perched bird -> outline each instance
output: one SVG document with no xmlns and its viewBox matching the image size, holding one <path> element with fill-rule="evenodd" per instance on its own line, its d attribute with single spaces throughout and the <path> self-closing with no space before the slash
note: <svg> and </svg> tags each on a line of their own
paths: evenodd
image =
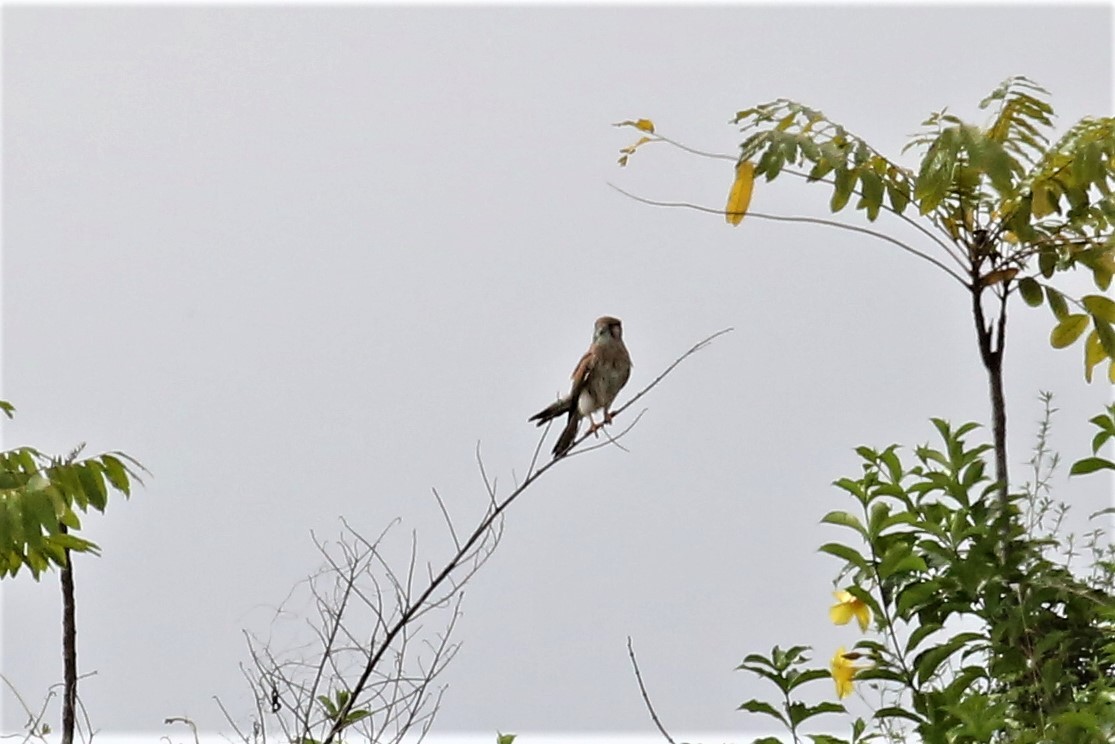
<svg viewBox="0 0 1115 744">
<path fill-rule="evenodd" d="M 540 426 L 557 417 L 567 413 L 567 422 L 553 449 L 554 458 L 566 455 L 576 437 L 581 418 L 588 416 L 593 434 L 602 426 L 611 422 L 613 417 L 609 407 L 628 380 L 632 365 L 628 352 L 623 342 L 621 320 L 605 315 L 595 321 L 593 340 L 588 350 L 581 359 L 572 375 L 573 384 L 570 393 L 528 419 Z M 592 413 L 603 408 L 603 421 L 599 425 L 593 421 Z"/>
</svg>

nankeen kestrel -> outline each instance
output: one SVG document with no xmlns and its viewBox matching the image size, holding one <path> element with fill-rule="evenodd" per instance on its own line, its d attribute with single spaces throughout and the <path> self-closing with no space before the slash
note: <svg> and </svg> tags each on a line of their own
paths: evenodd
<svg viewBox="0 0 1115 744">
<path fill-rule="evenodd" d="M 622 339 L 622 325 L 620 320 L 608 315 L 595 320 L 593 341 L 579 362 L 572 376 L 573 383 L 570 393 L 528 419 L 540 426 L 561 415 L 568 414 L 567 422 L 553 449 L 554 457 L 560 457 L 567 453 L 576 437 L 580 420 L 587 416 L 593 433 L 602 426 L 613 421 L 609 407 L 628 380 L 632 366 L 630 357 Z M 600 409 L 604 410 L 602 423 L 593 422 L 592 413 Z"/>
</svg>

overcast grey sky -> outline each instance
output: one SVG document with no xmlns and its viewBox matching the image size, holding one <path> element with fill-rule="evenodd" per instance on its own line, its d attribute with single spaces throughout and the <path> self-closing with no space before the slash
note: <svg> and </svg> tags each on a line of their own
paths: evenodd
<svg viewBox="0 0 1115 744">
<path fill-rule="evenodd" d="M 1111 111 L 1111 11 L 1104 6 L 854 7 L 393 8 L 389 7 L 3 8 L 3 395 L 19 409 L 3 440 L 63 452 L 79 441 L 135 455 L 154 473 L 145 488 L 85 524 L 105 554 L 77 564 L 81 669 L 98 672 L 81 691 L 99 729 L 155 731 L 173 714 L 225 731 L 213 694 L 246 722 L 251 706 L 236 664 L 246 658 L 241 628 L 266 632 L 270 611 L 317 562 L 308 531 L 335 535 L 340 514 L 371 534 L 399 515 L 431 558 L 449 547 L 429 491 L 436 486 L 464 522 L 486 503 L 473 454 L 477 442 L 502 485 L 524 471 L 539 432 L 525 420 L 564 387 L 599 314 L 621 317 L 635 368 L 620 404 L 699 338 L 730 325 L 737 330 L 685 364 L 645 400 L 649 411 L 624 444 L 565 462 L 510 509 L 502 546 L 468 590 L 439 730 L 651 730 L 626 658 L 625 636 L 632 635 L 660 715 L 673 729 L 742 730 L 758 724 L 734 708 L 765 689 L 734 668 L 747 653 L 795 643 L 814 644 L 822 660 L 857 636 L 826 621 L 834 563 L 814 551 L 835 533 L 816 524 L 823 512 L 846 505 L 830 481 L 858 471 L 853 446 L 930 440 L 929 416 L 985 420 L 987 400 L 963 294 L 930 267 L 859 235 L 751 220 L 734 229 L 715 216 L 645 207 L 608 189 L 608 180 L 647 197 L 723 205 L 732 166 L 647 147 L 622 171 L 614 160 L 636 133 L 609 124 L 649 116 L 663 133 L 709 151 L 735 152 L 734 111 L 782 95 L 816 106 L 894 156 L 927 114 L 943 107 L 982 122 L 976 103 L 1005 77 L 1025 73 L 1051 90 L 1061 123 Z M 1055 444 L 1068 459 L 1086 455 L 1090 417 L 1107 401 L 1109 387 L 1083 383 L 1079 353 L 1048 349 L 1049 313 L 1015 307 L 1006 363 L 1013 467 L 1021 479 L 1043 388 L 1059 395 Z M 3 585 L 3 673 L 32 699 L 60 677 L 57 579 L 21 577 Z M 752 209 L 783 214 L 825 214 L 826 191 L 780 181 L 756 187 Z M 1068 483 L 1062 473 L 1058 491 L 1084 514 L 1106 505 L 1103 479 Z M 22 724 L 8 697 L 3 729 Z"/>
</svg>

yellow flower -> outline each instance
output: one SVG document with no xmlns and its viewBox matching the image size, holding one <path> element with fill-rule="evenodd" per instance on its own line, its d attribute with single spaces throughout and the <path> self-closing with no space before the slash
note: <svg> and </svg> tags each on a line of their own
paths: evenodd
<svg viewBox="0 0 1115 744">
<path fill-rule="evenodd" d="M 842 699 L 853 691 L 853 680 L 857 672 L 863 668 L 851 663 L 856 659 L 861 658 L 859 653 L 846 653 L 844 647 L 839 647 L 831 662 L 830 668 L 831 674 L 836 686 L 838 698 Z"/>
<path fill-rule="evenodd" d="M 871 619 L 870 610 L 864 602 L 847 591 L 839 591 L 833 593 L 838 602 L 830 608 L 830 619 L 834 624 L 843 625 L 848 623 L 854 615 L 862 631 L 866 631 Z"/>
</svg>

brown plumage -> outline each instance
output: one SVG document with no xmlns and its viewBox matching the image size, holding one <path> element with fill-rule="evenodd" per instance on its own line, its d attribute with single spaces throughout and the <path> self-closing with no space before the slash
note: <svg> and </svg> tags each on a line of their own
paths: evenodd
<svg viewBox="0 0 1115 744">
<path fill-rule="evenodd" d="M 608 316 L 596 319 L 592 343 L 578 364 L 572 376 L 573 383 L 570 393 L 528 419 L 540 426 L 561 415 L 567 415 L 567 422 L 553 449 L 554 457 L 560 457 L 567 453 L 576 437 L 581 418 L 588 416 L 592 432 L 612 421 L 610 406 L 629 378 L 632 364 L 622 338 L 621 320 Z M 602 423 L 596 425 L 591 414 L 600 409 L 604 411 Z"/>
</svg>

